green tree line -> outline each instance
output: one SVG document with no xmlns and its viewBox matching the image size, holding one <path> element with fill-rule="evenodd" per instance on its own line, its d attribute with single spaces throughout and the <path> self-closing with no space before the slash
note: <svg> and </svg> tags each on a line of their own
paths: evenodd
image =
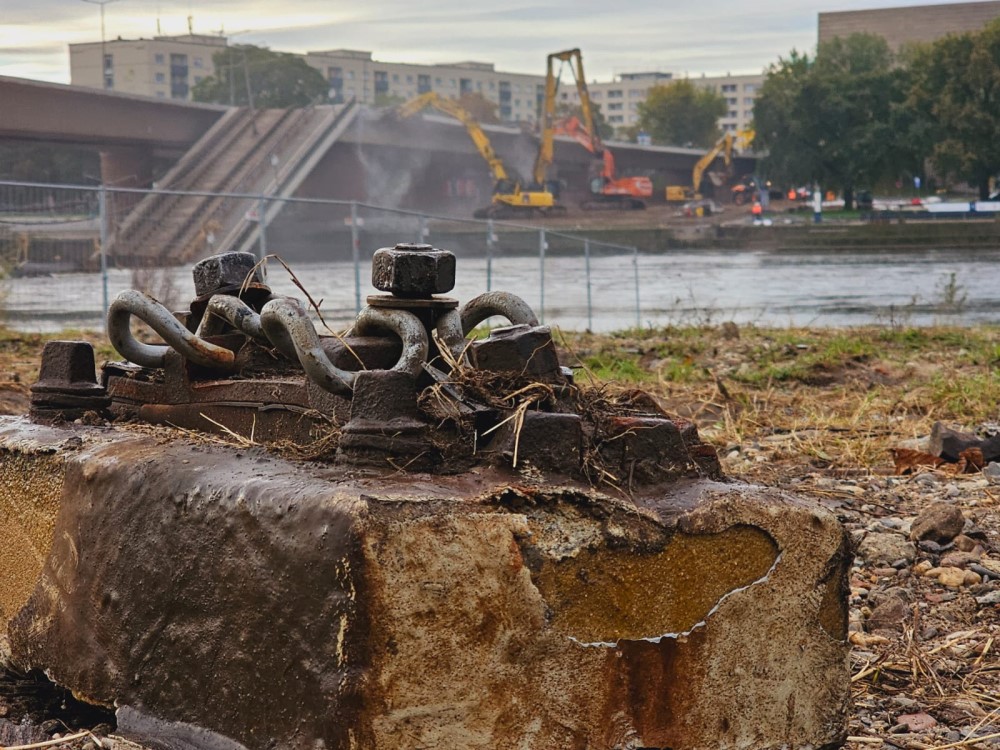
<svg viewBox="0 0 1000 750">
<path fill-rule="evenodd" d="M 929 164 L 937 178 L 946 181 L 966 181 L 977 188 L 981 200 L 988 196 L 991 180 L 1000 169 L 1000 20 L 975 33 L 949 35 L 932 44 L 912 46 L 895 55 L 881 36 L 858 34 L 820 44 L 814 57 L 794 52 L 770 66 L 754 107 L 755 150 L 768 152 L 764 164 L 770 179 L 787 184 L 817 184 L 843 192 L 846 208 L 852 207 L 855 190 L 882 182 L 919 177 L 926 181 L 925 166 Z"/>
</svg>

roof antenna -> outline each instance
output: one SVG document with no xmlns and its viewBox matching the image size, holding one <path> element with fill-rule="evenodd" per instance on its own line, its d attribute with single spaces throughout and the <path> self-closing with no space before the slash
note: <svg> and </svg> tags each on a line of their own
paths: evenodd
<svg viewBox="0 0 1000 750">
<path fill-rule="evenodd" d="M 189 34 L 193 34 L 193 15 L 189 15 L 187 16 L 187 20 L 188 30 Z"/>
</svg>

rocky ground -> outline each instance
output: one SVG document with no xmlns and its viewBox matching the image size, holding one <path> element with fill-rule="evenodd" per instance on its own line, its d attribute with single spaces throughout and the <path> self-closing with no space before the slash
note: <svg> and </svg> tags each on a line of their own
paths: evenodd
<svg viewBox="0 0 1000 750">
<path fill-rule="evenodd" d="M 850 611 L 851 668 L 855 707 L 848 732 L 847 748 L 1000 748 L 1000 466 L 970 455 L 961 461 L 936 461 L 926 454 L 933 425 L 938 422 L 986 437 L 1000 430 L 993 423 L 1000 419 L 1000 330 L 890 327 L 849 330 L 762 329 L 727 325 L 645 330 L 614 336 L 558 335 L 564 362 L 578 367 L 577 380 L 652 391 L 666 410 L 697 421 L 703 436 L 717 447 L 730 477 L 778 486 L 813 497 L 840 517 L 858 545 L 852 573 Z M 41 339 L 8 334 L 0 339 L 0 411 L 16 413 L 26 408 L 27 386 L 34 379 Z M 18 703 L 0 690 L 0 746 L 33 742 L 82 727 L 92 730 L 102 717 L 73 718 L 63 695 L 46 711 L 35 712 L 31 728 L 12 735 Z M 86 734 L 62 746 L 77 748 L 98 740 Z"/>
</svg>

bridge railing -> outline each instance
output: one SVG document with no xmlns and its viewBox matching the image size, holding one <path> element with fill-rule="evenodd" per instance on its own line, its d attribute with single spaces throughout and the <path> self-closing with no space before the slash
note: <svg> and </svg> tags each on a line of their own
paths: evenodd
<svg viewBox="0 0 1000 750">
<path fill-rule="evenodd" d="M 513 290 L 529 303 L 543 321 L 571 329 L 612 330 L 643 323 L 640 249 L 536 224 L 471 219 L 349 201 L 232 193 L 214 193 L 0 181 L 0 314 L 5 325 L 22 330 L 53 331 L 68 328 L 101 328 L 110 299 L 123 288 L 142 288 L 176 309 L 183 309 L 191 295 L 190 263 L 225 248 L 252 252 L 264 261 L 269 283 L 277 293 L 300 295 L 295 278 L 319 301 L 327 321 L 347 326 L 375 290 L 370 283 L 370 261 L 375 249 L 401 242 L 426 242 L 454 252 L 460 261 L 455 297 L 468 299 L 484 290 Z M 190 255 L 191 242 L 176 248 L 146 248 L 119 253 L 110 238 L 124 206 L 136 206 L 151 193 L 174 197 L 176 222 L 198 221 L 184 206 L 203 203 L 205 197 L 221 199 L 238 208 L 238 218 L 257 227 L 257 232 L 234 232 L 222 225 L 184 226 L 199 239 L 195 255 Z"/>
</svg>

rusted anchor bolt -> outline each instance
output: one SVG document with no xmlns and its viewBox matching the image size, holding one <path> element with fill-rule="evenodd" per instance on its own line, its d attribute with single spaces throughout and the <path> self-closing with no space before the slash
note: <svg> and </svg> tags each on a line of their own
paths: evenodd
<svg viewBox="0 0 1000 750">
<path fill-rule="evenodd" d="M 76 341 L 49 341 L 45 346 L 42 353 L 39 379 L 31 388 L 31 410 L 33 414 L 61 412 L 68 416 L 78 416 L 87 410 L 100 411 L 108 405 L 105 388 L 96 382 L 94 350 L 89 343 Z"/>
<path fill-rule="evenodd" d="M 263 283 L 259 270 L 255 268 L 257 260 L 253 254 L 241 252 L 229 252 L 208 257 L 193 265 L 193 275 L 196 297 L 200 299 L 209 295 L 220 293 L 237 292 L 251 274 L 250 282 L 259 285 Z"/>
<path fill-rule="evenodd" d="M 378 289 L 400 297 L 417 298 L 428 298 L 435 294 L 446 293 L 455 287 L 455 256 L 450 252 L 434 248 L 429 244 L 401 243 L 392 248 L 381 248 L 374 253 L 372 264 L 372 284 Z"/>
</svg>

